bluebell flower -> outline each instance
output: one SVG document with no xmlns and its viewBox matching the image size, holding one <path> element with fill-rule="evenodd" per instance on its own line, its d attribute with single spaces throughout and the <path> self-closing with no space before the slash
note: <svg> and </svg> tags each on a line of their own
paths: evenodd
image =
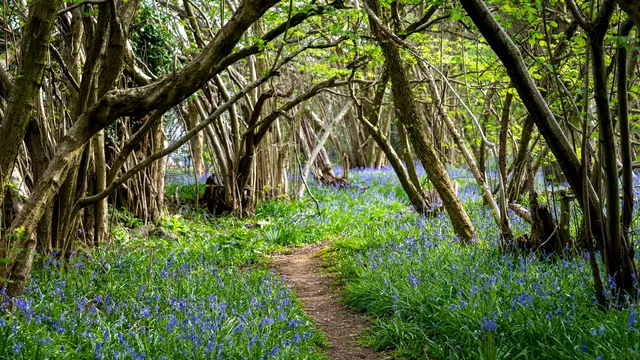
<svg viewBox="0 0 640 360">
<path fill-rule="evenodd" d="M 628 324 L 627 323 L 628 328 L 632 328 L 635 324 L 637 319 L 637 312 L 636 314 L 633 310 L 633 308 L 631 308 L 629 313 Z"/>
<path fill-rule="evenodd" d="M 495 317 L 491 316 L 493 317 L 483 317 L 482 320 L 482 331 L 488 331 L 494 333 L 496 333 L 497 329 L 497 324 L 495 320 Z"/>
<path fill-rule="evenodd" d="M 147 318 L 149 317 L 151 313 L 149 307 L 145 306 L 144 305 L 140 312 L 140 316 L 143 318 Z"/>
<path fill-rule="evenodd" d="M 413 288 L 415 288 L 417 287 L 419 282 L 417 278 L 412 273 L 407 277 Z"/>
</svg>

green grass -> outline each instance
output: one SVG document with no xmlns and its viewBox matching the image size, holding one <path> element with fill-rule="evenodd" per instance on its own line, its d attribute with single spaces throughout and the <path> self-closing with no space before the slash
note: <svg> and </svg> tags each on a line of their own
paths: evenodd
<svg viewBox="0 0 640 360">
<path fill-rule="evenodd" d="M 640 327 L 636 320 L 638 308 L 633 304 L 601 311 L 596 308 L 588 265 L 582 256 L 545 260 L 536 255 L 502 255 L 496 247 L 498 232 L 488 211 L 482 206 L 476 187 L 462 180 L 461 196 L 476 229 L 477 243 L 465 245 L 458 242 L 445 215 L 425 219 L 411 210 L 394 174 L 388 171 L 351 172 L 355 186 L 349 189 L 311 188 L 320 205 L 320 212 L 308 197 L 296 203 L 282 199 L 259 204 L 255 219 L 241 220 L 229 216 L 213 218 L 197 210 L 165 219 L 158 225 L 178 235 L 180 239 L 134 238 L 128 228 L 141 223 L 121 212 L 114 230 L 115 245 L 74 256 L 69 262 L 59 263 L 53 258 L 40 259 L 25 297 L 3 305 L 10 307 L 0 321 L 0 358 L 50 359 L 95 358 L 197 358 L 252 359 L 261 357 L 283 359 L 321 359 L 323 339 L 280 278 L 270 270 L 264 256 L 294 246 L 329 241 L 332 247 L 322 255 L 342 281 L 345 304 L 372 317 L 373 326 L 367 330 L 364 342 L 378 349 L 394 349 L 394 356 L 403 359 L 595 359 L 640 359 Z M 513 216 L 512 221 L 516 235 L 529 231 L 528 225 Z M 185 197 L 194 190 L 184 186 Z"/>
<path fill-rule="evenodd" d="M 481 202 L 475 187 L 468 187 L 461 192 L 466 208 L 477 230 L 477 244 L 462 245 L 453 234 L 448 218 L 444 214 L 431 219 L 407 213 L 393 214 L 394 205 L 361 199 L 359 203 L 368 205 L 362 212 L 369 214 L 389 214 L 372 226 L 351 223 L 348 215 L 344 223 L 352 224 L 344 232 L 350 235 L 337 240 L 333 247 L 336 258 L 335 270 L 346 282 L 344 293 L 346 303 L 359 311 L 368 313 L 374 320 L 374 326 L 368 330 L 366 342 L 378 349 L 396 349 L 396 357 L 406 359 L 444 358 L 449 359 L 595 359 L 640 359 L 640 339 L 636 305 L 628 303 L 623 308 L 612 308 L 605 312 L 596 308 L 589 266 L 582 256 L 542 260 L 538 254 L 502 255 L 496 247 L 498 230 Z M 378 193 L 393 194 L 398 185 L 392 181 L 382 181 L 388 176 L 380 173 L 378 179 L 366 180 L 375 175 L 365 174 L 364 182 Z M 528 231 L 528 226 L 513 216 L 512 220 L 516 234 Z M 352 206 L 349 195 L 336 193 L 334 201 L 342 201 Z M 334 214 L 338 217 L 352 212 L 346 210 Z"/>
<path fill-rule="evenodd" d="M 321 214 L 316 214 L 315 205 L 308 199 L 304 208 L 300 203 L 274 202 L 263 205 L 259 213 L 277 219 L 302 219 L 295 228 L 306 232 L 315 240 L 325 238 L 332 240 L 329 262 L 345 284 L 344 299 L 348 305 L 371 316 L 375 325 L 368 330 L 365 342 L 378 349 L 395 349 L 395 356 L 404 359 L 596 359 L 635 359 L 640 357 L 640 328 L 635 320 L 638 309 L 632 303 L 603 312 L 596 307 L 589 266 L 581 253 L 567 258 L 543 259 L 537 254 L 503 255 L 497 249 L 498 230 L 480 198 L 478 189 L 468 182 L 461 181 L 461 196 L 476 228 L 476 244 L 464 245 L 457 241 L 447 217 L 443 214 L 434 218 L 425 218 L 410 210 L 394 175 L 387 171 L 366 171 L 351 174 L 358 187 L 346 190 L 312 188 L 321 206 Z M 529 232 L 529 226 L 512 214 L 512 225 L 516 235 Z"/>
<path fill-rule="evenodd" d="M 101 248 L 74 255 L 70 261 L 62 262 L 52 257 L 42 258 L 36 266 L 33 277 L 23 297 L 1 303 L 6 314 L 0 319 L 0 358 L 33 359 L 67 359 L 88 358 L 125 359 L 259 359 L 324 359 L 322 348 L 324 341 L 281 277 L 259 263 L 265 253 L 276 250 L 285 244 L 270 243 L 265 235 L 266 229 L 244 227 L 248 223 L 228 217 L 212 221 L 201 214 L 179 217 L 172 217 L 160 222 L 160 226 L 179 235 L 178 240 L 153 237 L 138 239 L 120 224 L 115 231 L 115 244 L 110 248 Z"/>
</svg>

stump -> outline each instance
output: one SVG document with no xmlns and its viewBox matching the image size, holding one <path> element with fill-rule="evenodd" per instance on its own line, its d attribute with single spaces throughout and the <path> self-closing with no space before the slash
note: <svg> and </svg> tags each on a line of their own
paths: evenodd
<svg viewBox="0 0 640 360">
<path fill-rule="evenodd" d="M 208 210 L 210 214 L 219 215 L 231 212 L 232 209 L 227 205 L 225 198 L 225 191 L 224 186 L 218 184 L 216 176 L 211 175 L 206 179 L 205 186 L 205 192 L 203 197 L 203 201 L 206 205 Z"/>
</svg>

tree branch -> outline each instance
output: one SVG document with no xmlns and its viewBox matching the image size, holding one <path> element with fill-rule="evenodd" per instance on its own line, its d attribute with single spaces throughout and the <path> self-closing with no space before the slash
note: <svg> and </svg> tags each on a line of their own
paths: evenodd
<svg viewBox="0 0 640 360">
<path fill-rule="evenodd" d="M 85 5 L 97 5 L 106 3 L 112 0 L 85 0 L 80 3 L 72 5 L 68 7 L 57 12 L 56 16 L 59 16 L 63 14 Z"/>
<path fill-rule="evenodd" d="M 262 44 L 267 43 L 273 40 L 282 34 L 287 30 L 287 27 L 292 28 L 300 24 L 308 18 L 324 14 L 329 11 L 335 9 L 344 9 L 345 7 L 342 1 L 338 0 L 328 5 L 320 6 L 293 15 L 289 20 L 282 23 L 262 36 Z M 263 45 L 254 45 L 235 52 L 226 57 L 220 66 L 225 68 L 241 59 L 260 52 Z"/>
<path fill-rule="evenodd" d="M 50 51 L 54 54 L 54 56 L 58 62 L 63 71 L 63 72 L 69 81 L 72 86 L 76 91 L 80 91 L 80 87 L 77 81 L 70 72 L 61 55 L 55 46 L 51 45 L 50 47 Z"/>
</svg>

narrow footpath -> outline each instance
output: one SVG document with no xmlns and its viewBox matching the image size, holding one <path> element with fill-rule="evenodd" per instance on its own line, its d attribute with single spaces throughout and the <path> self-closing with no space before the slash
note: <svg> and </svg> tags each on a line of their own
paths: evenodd
<svg viewBox="0 0 640 360">
<path fill-rule="evenodd" d="M 304 311 L 319 324 L 320 328 L 326 335 L 329 346 L 327 353 L 331 359 L 340 360 L 369 359 L 373 360 L 386 358 L 383 353 L 378 353 L 370 349 L 362 347 L 357 340 L 363 329 L 369 325 L 365 317 L 354 313 L 345 307 L 343 303 L 339 302 L 335 287 L 332 283 L 333 278 L 325 273 L 321 266 L 321 260 L 318 256 L 318 252 L 322 250 L 326 245 L 321 244 L 299 249 L 291 253 L 274 256 L 274 267 L 290 281 L 289 285 L 294 291 L 303 304 Z"/>
</svg>

